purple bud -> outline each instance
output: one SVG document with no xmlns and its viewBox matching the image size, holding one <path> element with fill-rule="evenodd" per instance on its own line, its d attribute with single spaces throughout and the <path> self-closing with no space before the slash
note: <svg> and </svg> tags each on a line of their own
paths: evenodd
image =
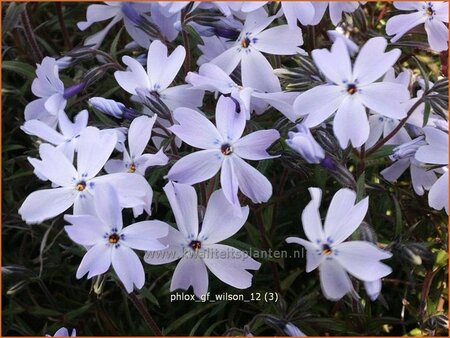
<svg viewBox="0 0 450 338">
<path fill-rule="evenodd" d="M 237 40 L 240 34 L 240 32 L 236 30 L 228 28 L 222 27 L 216 27 L 215 26 L 214 31 L 217 36 L 225 38 L 231 40 Z"/>
<path fill-rule="evenodd" d="M 134 9 L 132 4 L 127 2 L 126 2 L 122 4 L 122 10 L 123 14 L 135 24 L 138 25 L 141 23 L 142 19 L 141 15 Z"/>
<path fill-rule="evenodd" d="M 95 108 L 100 111 L 116 118 L 122 118 L 124 114 L 125 106 L 121 103 L 110 99 L 106 99 L 101 97 L 91 97 L 93 98 L 89 99 L 89 103 Z"/>
<path fill-rule="evenodd" d="M 141 115 L 133 109 L 132 108 L 128 108 L 124 106 L 122 109 L 123 115 L 123 119 L 129 120 L 133 120 L 137 117 Z"/>
<path fill-rule="evenodd" d="M 63 96 L 65 100 L 76 95 L 82 91 L 86 87 L 86 83 L 84 82 L 79 82 L 81 83 L 77 83 L 66 88 L 65 88 Z"/>
<path fill-rule="evenodd" d="M 309 163 L 313 164 L 317 164 L 322 162 L 325 157 L 325 153 L 323 149 L 316 141 L 313 137 L 308 127 L 302 124 L 297 124 L 297 132 L 292 132 L 292 131 L 288 133 L 288 138 L 286 141 L 289 147 L 299 154 L 303 159 Z"/>
<path fill-rule="evenodd" d="M 326 169 L 329 170 L 333 171 L 336 170 L 336 166 L 333 160 L 329 157 L 325 157 L 320 163 L 321 166 Z"/>
</svg>

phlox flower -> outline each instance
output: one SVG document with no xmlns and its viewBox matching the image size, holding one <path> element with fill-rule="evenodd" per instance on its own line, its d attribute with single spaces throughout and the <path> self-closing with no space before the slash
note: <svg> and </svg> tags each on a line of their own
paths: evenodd
<svg viewBox="0 0 450 338">
<path fill-rule="evenodd" d="M 97 187 L 94 199 L 95 215 L 65 215 L 64 219 L 71 224 L 64 227 L 70 238 L 76 243 L 89 248 L 82 260 L 76 272 L 77 279 L 81 278 L 87 273 L 88 279 L 106 272 L 111 265 L 129 293 L 133 291 L 133 284 L 139 289 L 143 287 L 145 280 L 144 270 L 138 256 L 132 249 L 150 251 L 161 250 L 167 248 L 158 240 L 168 235 L 168 225 L 160 221 L 142 221 L 123 227 L 122 210 L 117 193 L 111 185 L 106 184 Z"/>
<path fill-rule="evenodd" d="M 213 59 L 227 50 L 233 45 L 233 41 L 229 41 L 228 39 L 222 38 L 215 35 L 208 36 L 202 37 L 203 44 L 197 45 L 197 48 L 203 53 L 197 60 L 197 65 L 201 65 L 209 62 Z"/>
<path fill-rule="evenodd" d="M 391 254 L 366 241 L 345 241 L 359 226 L 363 220 L 368 210 L 368 197 L 355 204 L 356 193 L 346 188 L 339 190 L 333 197 L 326 216 L 323 227 L 319 211 L 322 192 L 319 188 L 309 188 L 312 199 L 303 211 L 301 217 L 304 231 L 308 240 L 296 237 L 288 237 L 285 242 L 298 244 L 305 247 L 307 251 L 306 272 L 310 272 L 319 267 L 322 292 L 327 299 L 336 300 L 342 298 L 345 294 L 354 292 L 353 285 L 347 273 L 365 282 L 374 282 L 391 273 L 391 268 L 379 261 L 391 257 Z"/>
<path fill-rule="evenodd" d="M 155 166 L 162 166 L 168 163 L 168 157 L 163 153 L 163 149 L 161 149 L 155 154 L 143 154 L 151 136 L 153 126 L 157 116 L 156 114 L 151 118 L 145 116 L 141 116 L 134 119 L 130 125 L 128 132 L 128 141 L 129 151 L 126 147 L 122 146 L 123 154 L 123 160 L 110 159 L 105 165 L 105 169 L 107 173 L 116 173 L 121 172 L 136 173 L 144 176 L 147 168 Z M 135 216 L 136 216 L 142 213 L 142 207 L 144 207 L 147 213 L 150 214 L 150 207 L 153 194 L 149 185 L 147 185 L 147 192 L 145 198 L 145 205 L 133 208 Z"/>
<path fill-rule="evenodd" d="M 400 10 L 409 11 L 415 11 L 411 13 L 396 15 L 390 18 L 386 25 L 386 34 L 395 36 L 390 40 L 394 42 L 398 41 L 401 37 L 413 28 L 419 25 L 423 24 L 428 38 L 428 42 L 431 48 L 436 51 L 443 51 L 448 49 L 448 28 L 446 22 L 448 25 L 448 2 L 426 1 L 419 1 L 415 2 L 394 2 L 394 7 Z"/>
<path fill-rule="evenodd" d="M 24 201 L 18 212 L 27 223 L 40 223 L 61 214 L 73 205 L 73 214 L 93 214 L 93 199 L 97 186 L 106 183 L 112 184 L 118 192 L 121 207 L 135 207 L 145 203 L 143 199 L 147 192 L 147 181 L 140 175 L 128 173 L 117 173 L 96 177 L 110 156 L 117 142 L 117 136 L 115 132 L 100 132 L 97 128 L 87 127 L 81 134 L 78 141 L 77 168 L 71 163 L 63 153 L 50 144 L 41 144 L 39 149 L 41 160 L 29 158 L 30 163 L 34 166 L 35 170 L 52 182 L 54 188 L 34 191 Z"/>
<path fill-rule="evenodd" d="M 342 39 L 337 39 L 333 44 L 330 51 L 323 49 L 317 49 L 312 52 L 314 62 L 330 83 L 317 86 L 299 95 L 294 103 L 294 111 L 301 115 L 307 115 L 303 122 L 310 128 L 320 124 L 336 112 L 333 123 L 333 129 L 341 147 L 346 148 L 349 142 L 355 147 L 360 147 L 369 137 L 370 129 L 365 108 L 371 109 L 375 112 L 387 117 L 399 119 L 406 116 L 406 112 L 401 103 L 409 99 L 409 92 L 405 86 L 397 83 L 387 82 L 375 82 L 388 71 L 400 56 L 400 50 L 394 49 L 386 53 L 384 52 L 387 45 L 386 40 L 380 36 L 367 41 L 360 51 L 352 67 L 348 49 Z"/>
<path fill-rule="evenodd" d="M 393 164 L 380 172 L 381 175 L 387 180 L 391 182 L 395 181 L 410 167 L 411 181 L 415 193 L 420 196 L 424 194 L 425 190 L 429 190 L 436 180 L 437 179 L 435 170 L 429 170 L 429 168 L 415 158 L 415 153 L 421 146 L 426 145 L 423 135 L 402 144 L 393 149 L 393 153 L 389 158 L 395 162 Z"/>
<path fill-rule="evenodd" d="M 238 189 L 255 203 L 267 202 L 272 193 L 272 187 L 268 179 L 252 166 L 246 163 L 243 159 L 254 160 L 260 160 L 272 158 L 265 150 L 280 137 L 279 132 L 273 129 L 269 130 L 259 130 L 242 137 L 246 122 L 245 115 L 236 111 L 236 105 L 232 98 L 221 96 L 217 102 L 215 118 L 216 122 L 216 127 L 202 114 L 187 108 L 179 108 L 174 111 L 174 118 L 179 124 L 169 128 L 172 132 L 186 143 L 192 146 L 203 149 L 183 157 L 174 164 L 166 176 L 171 180 L 180 183 L 193 184 L 207 180 L 215 175 L 221 169 L 220 181 L 223 192 L 229 202 L 239 208 Z"/>
<path fill-rule="evenodd" d="M 241 67 L 242 86 L 248 87 L 268 92 L 277 92 L 281 91 L 280 85 L 278 79 L 275 75 L 272 67 L 269 62 L 262 53 L 281 55 L 294 55 L 303 51 L 298 47 L 303 44 L 302 32 L 299 26 L 291 30 L 288 25 L 282 25 L 266 29 L 277 16 L 268 17 L 266 12 L 255 11 L 248 14 L 245 21 L 244 25 L 238 38 L 231 47 L 221 54 L 214 58 L 211 62 L 217 65 L 229 75 L 240 63 Z"/>
<path fill-rule="evenodd" d="M 171 282 L 170 292 L 180 288 L 186 290 L 192 285 L 195 295 L 199 298 L 208 291 L 208 275 L 207 268 L 218 278 L 225 283 L 239 289 L 245 289 L 251 286 L 253 276 L 246 270 L 258 270 L 261 264 L 256 261 L 243 252 L 230 246 L 218 243 L 232 236 L 241 229 L 247 219 L 249 211 L 248 207 L 242 207 L 240 216 L 235 214 L 232 206 L 227 202 L 222 190 L 215 191 L 211 196 L 208 202 L 203 220 L 200 228 L 197 209 L 197 196 L 194 188 L 188 185 L 169 182 L 164 189 L 174 214 L 178 230 L 170 226 L 167 238 L 160 240 L 169 247 L 161 252 L 146 253 L 144 260 L 149 264 L 156 265 L 165 264 L 181 259 L 175 269 Z"/>
<path fill-rule="evenodd" d="M 37 64 L 36 74 L 37 76 L 33 81 L 31 89 L 34 95 L 35 95 L 39 98 L 29 103 L 25 108 L 25 121 L 38 119 L 51 127 L 55 127 L 58 120 L 58 113 L 64 109 L 67 102 L 64 96 L 64 85 L 59 76 L 59 70 L 55 59 L 50 57 L 45 57 L 40 64 Z"/>
<path fill-rule="evenodd" d="M 57 131 L 41 121 L 37 120 L 30 120 L 25 122 L 21 129 L 27 134 L 39 137 L 41 139 L 54 145 L 67 157 L 70 162 L 73 162 L 73 157 L 77 147 L 77 143 L 80 133 L 87 127 L 89 114 L 87 110 L 83 110 L 75 116 L 73 124 L 63 110 L 58 113 L 58 125 L 60 132 Z"/>
<path fill-rule="evenodd" d="M 448 204 L 448 189 L 449 185 L 448 176 L 448 161 L 449 157 L 448 152 L 448 131 L 443 131 L 436 128 L 426 127 L 424 129 L 427 144 L 420 146 L 415 155 L 415 159 L 424 163 L 434 164 L 443 166 L 444 173 L 432 186 L 429 191 L 428 200 L 430 207 L 440 210 L 444 207 L 447 214 L 449 209 Z"/>
<path fill-rule="evenodd" d="M 168 56 L 167 48 L 160 40 L 156 40 L 151 43 L 149 48 L 147 60 L 147 71 L 145 71 L 142 65 L 134 59 L 128 56 L 124 56 L 122 60 L 128 67 L 127 71 L 116 71 L 114 75 L 118 83 L 124 90 L 133 95 L 143 94 L 147 96 L 152 95 L 161 99 L 167 106 L 171 110 L 180 107 L 186 107 L 195 108 L 201 106 L 203 98 L 204 92 L 200 90 L 192 89 L 190 85 L 181 85 L 168 88 L 175 78 L 181 67 L 185 58 L 186 53 L 183 46 L 179 46 Z"/>
</svg>

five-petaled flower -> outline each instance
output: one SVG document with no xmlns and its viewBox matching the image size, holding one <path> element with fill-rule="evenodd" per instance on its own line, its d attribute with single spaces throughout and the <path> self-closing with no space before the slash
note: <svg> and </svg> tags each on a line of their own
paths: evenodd
<svg viewBox="0 0 450 338">
<path fill-rule="evenodd" d="M 157 220 L 139 222 L 123 227 L 122 212 L 117 193 L 111 185 L 105 184 L 97 188 L 94 199 L 95 215 L 65 215 L 65 220 L 71 224 L 64 227 L 72 241 L 89 248 L 82 260 L 75 275 L 79 280 L 87 273 L 89 278 L 105 273 L 111 265 L 129 293 L 133 291 L 133 284 L 139 289 L 143 287 L 145 280 L 144 270 L 139 258 L 132 249 L 149 251 L 162 250 L 167 247 L 158 240 L 168 235 L 168 227 L 166 223 Z"/>
<path fill-rule="evenodd" d="M 164 189 L 174 214 L 178 230 L 169 226 L 169 235 L 160 241 L 169 247 L 161 252 L 147 252 L 144 259 L 149 264 L 156 265 L 169 263 L 181 258 L 174 272 L 169 290 L 173 291 L 179 288 L 187 290 L 191 285 L 196 296 L 200 298 L 208 291 L 208 275 L 207 268 L 222 281 L 238 289 L 245 289 L 251 286 L 253 276 L 246 270 L 258 270 L 261 264 L 243 252 L 230 246 L 218 243 L 234 235 L 244 224 L 247 219 L 249 211 L 248 207 L 241 207 L 241 215 L 236 215 L 232 206 L 228 204 L 222 190 L 215 191 L 210 197 L 200 228 L 197 207 L 197 196 L 194 188 L 188 185 L 169 182 Z"/>
<path fill-rule="evenodd" d="M 346 188 L 340 190 L 333 196 L 323 227 L 319 211 L 322 192 L 319 188 L 309 188 L 312 199 L 302 213 L 302 222 L 304 231 L 308 240 L 296 237 L 287 237 L 286 242 L 300 244 L 306 248 L 307 254 L 306 272 L 310 272 L 319 267 L 320 271 L 320 281 L 323 294 L 327 299 L 336 300 L 342 298 L 345 294 L 354 292 L 352 283 L 347 273 L 365 282 L 374 282 L 391 273 L 391 268 L 378 261 L 392 257 L 390 253 L 380 249 L 372 243 L 363 241 L 345 241 L 360 225 L 368 210 L 368 196 L 355 205 L 356 193 Z"/>
<path fill-rule="evenodd" d="M 299 95 L 294 103 L 294 110 L 302 115 L 307 115 L 304 122 L 308 127 L 317 126 L 336 112 L 333 123 L 333 130 L 342 148 L 346 148 L 349 140 L 355 148 L 365 143 L 369 136 L 370 129 L 367 117 L 366 108 L 388 117 L 399 119 L 406 116 L 406 112 L 401 103 L 409 99 L 409 92 L 406 87 L 398 83 L 386 82 L 375 82 L 380 78 L 390 69 L 400 56 L 400 50 L 396 49 L 384 53 L 387 43 L 384 38 L 376 37 L 367 41 L 360 51 L 352 68 L 348 49 L 342 39 L 338 39 L 334 42 L 330 51 L 323 49 L 313 50 L 312 56 L 315 63 L 330 83 L 317 86 Z M 323 98 L 327 98 L 324 102 Z"/>
<path fill-rule="evenodd" d="M 242 137 L 246 122 L 246 117 L 244 113 L 236 113 L 236 102 L 228 97 L 221 96 L 217 102 L 216 111 L 216 127 L 202 114 L 187 108 L 180 108 L 174 111 L 174 118 L 179 124 L 169 128 L 172 132 L 185 142 L 203 150 L 189 154 L 176 162 L 170 170 L 167 176 L 170 180 L 186 184 L 193 184 L 210 179 L 221 169 L 221 186 L 228 201 L 239 208 L 238 189 L 255 203 L 267 202 L 272 193 L 272 186 L 268 179 L 252 166 L 246 163 L 243 159 L 254 160 L 262 160 L 276 157 L 268 154 L 266 149 L 280 137 L 279 133 L 276 129 L 264 130 L 259 130 Z"/>
</svg>

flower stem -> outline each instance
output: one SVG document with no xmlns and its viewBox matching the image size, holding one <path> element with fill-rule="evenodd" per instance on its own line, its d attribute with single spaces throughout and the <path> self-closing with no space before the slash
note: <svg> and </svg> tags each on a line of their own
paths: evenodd
<svg viewBox="0 0 450 338">
<path fill-rule="evenodd" d="M 374 153 L 393 137 L 405 124 L 414 111 L 418 108 L 420 104 L 422 104 L 427 93 L 424 93 L 424 96 L 417 101 L 409 110 L 407 113 L 406 117 L 402 119 L 396 127 L 386 136 L 382 139 L 377 142 L 371 149 L 366 152 L 366 158 L 373 154 Z"/>
<path fill-rule="evenodd" d="M 63 36 L 65 48 L 68 50 L 72 50 L 72 44 L 65 24 L 63 15 L 61 2 L 55 2 L 56 11 L 60 27 L 61 27 L 61 31 Z"/>
<path fill-rule="evenodd" d="M 28 13 L 26 6 L 25 8 L 20 15 L 21 22 L 23 27 L 26 38 L 31 48 L 36 63 L 40 63 L 43 59 L 43 55 L 38 45 L 32 28 L 31 25 Z"/>
<path fill-rule="evenodd" d="M 162 332 L 148 311 L 145 305 L 142 300 L 143 299 L 138 298 L 134 292 L 130 293 L 128 293 L 120 282 L 117 283 L 123 291 L 128 297 L 138 311 L 142 318 L 143 318 L 147 325 L 152 331 L 155 336 L 163 336 Z"/>
</svg>

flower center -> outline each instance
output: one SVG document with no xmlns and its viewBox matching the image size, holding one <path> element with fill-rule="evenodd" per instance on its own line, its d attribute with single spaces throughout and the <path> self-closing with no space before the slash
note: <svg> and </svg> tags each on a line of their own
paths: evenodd
<svg viewBox="0 0 450 338">
<path fill-rule="evenodd" d="M 247 48 L 248 47 L 250 43 L 250 39 L 247 37 L 245 38 L 243 38 L 240 43 L 242 44 L 240 45 L 244 48 Z"/>
<path fill-rule="evenodd" d="M 347 92 L 351 95 L 355 94 L 357 92 L 357 88 L 355 84 L 348 84 L 347 87 Z"/>
<path fill-rule="evenodd" d="M 428 6 L 426 9 L 426 11 L 425 11 L 428 16 L 432 16 L 434 15 L 434 11 L 432 6 Z"/>
<path fill-rule="evenodd" d="M 226 155 L 230 155 L 232 152 L 233 151 L 231 145 L 227 143 L 226 143 L 221 146 L 221 150 L 222 154 Z"/>
<path fill-rule="evenodd" d="M 85 190 L 86 186 L 86 182 L 82 181 L 80 181 L 75 187 L 76 190 L 80 192 Z"/>
<path fill-rule="evenodd" d="M 322 253 L 326 256 L 328 256 L 332 254 L 332 250 L 330 246 L 327 244 L 323 244 L 322 247 Z"/>
<path fill-rule="evenodd" d="M 133 164 L 131 164 L 128 169 L 128 173 L 134 173 L 136 170 L 136 166 Z"/>
<path fill-rule="evenodd" d="M 191 242 L 189 245 L 192 249 L 193 250 L 196 252 L 200 249 L 201 249 L 201 242 L 196 240 L 192 241 Z"/>
<path fill-rule="evenodd" d="M 118 242 L 120 238 L 120 236 L 116 233 L 114 233 L 110 235 L 109 234 L 108 241 L 110 244 L 114 244 L 118 243 Z"/>
</svg>

